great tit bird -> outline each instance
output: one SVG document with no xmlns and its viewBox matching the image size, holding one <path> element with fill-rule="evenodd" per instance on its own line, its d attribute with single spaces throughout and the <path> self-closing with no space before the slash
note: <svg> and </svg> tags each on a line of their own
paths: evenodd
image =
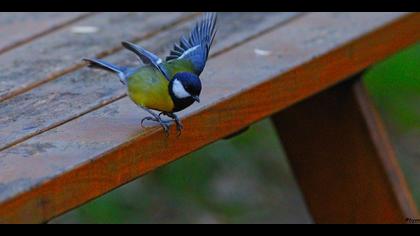
<svg viewBox="0 0 420 236">
<path fill-rule="evenodd" d="M 182 36 L 179 43 L 174 45 L 169 55 L 164 61 L 153 53 L 135 44 L 125 41 L 122 42 L 123 47 L 136 54 L 143 65 L 131 68 L 118 66 L 99 59 L 84 58 L 83 60 L 89 62 L 89 66 L 106 70 L 117 74 L 122 84 L 127 86 L 128 95 L 134 103 L 152 115 L 141 120 L 141 126 L 145 120 L 159 122 L 167 135 L 170 122 L 175 121 L 179 135 L 184 127 L 175 112 L 181 111 L 196 102 L 200 102 L 199 96 L 201 92 L 202 86 L 199 76 L 203 70 L 209 55 L 209 51 L 216 33 L 216 21 L 217 17 L 216 13 L 206 13 L 194 27 L 188 37 Z M 161 119 L 161 115 L 166 115 L 173 120 L 165 120 Z M 161 111 L 157 114 L 151 110 Z"/>
</svg>

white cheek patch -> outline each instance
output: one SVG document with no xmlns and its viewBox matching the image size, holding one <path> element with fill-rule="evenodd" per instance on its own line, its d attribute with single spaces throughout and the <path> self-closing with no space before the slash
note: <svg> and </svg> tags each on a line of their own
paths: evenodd
<svg viewBox="0 0 420 236">
<path fill-rule="evenodd" d="M 181 99 L 182 98 L 190 97 L 191 95 L 191 94 L 187 92 L 182 84 L 179 80 L 175 79 L 173 83 L 173 89 L 172 87 L 173 92 L 176 97 Z"/>
</svg>

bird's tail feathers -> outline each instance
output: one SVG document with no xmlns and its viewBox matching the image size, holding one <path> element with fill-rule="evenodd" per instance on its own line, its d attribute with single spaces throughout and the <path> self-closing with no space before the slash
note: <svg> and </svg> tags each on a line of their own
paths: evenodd
<svg viewBox="0 0 420 236">
<path fill-rule="evenodd" d="M 122 83 L 126 85 L 127 82 L 128 68 L 124 67 L 121 67 L 99 59 L 85 58 L 84 58 L 81 60 L 89 62 L 89 67 L 94 68 L 102 69 L 108 71 L 112 72 L 117 74 L 121 82 Z"/>
</svg>

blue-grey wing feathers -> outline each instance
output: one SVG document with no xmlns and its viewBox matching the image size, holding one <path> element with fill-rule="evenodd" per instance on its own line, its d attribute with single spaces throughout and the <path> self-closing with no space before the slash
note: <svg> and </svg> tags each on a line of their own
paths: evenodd
<svg viewBox="0 0 420 236">
<path fill-rule="evenodd" d="M 199 75 L 203 70 L 208 57 L 209 51 L 216 33 L 216 29 L 217 13 L 206 13 L 202 18 L 195 26 L 187 39 L 185 36 L 181 36 L 179 44 L 175 44 L 168 57 L 166 57 L 166 61 L 177 59 L 188 59 L 193 63 L 196 74 Z"/>
<path fill-rule="evenodd" d="M 125 48 L 135 53 L 144 64 L 150 64 L 152 65 L 160 71 L 165 77 L 168 81 L 171 79 L 166 69 L 162 63 L 162 59 L 161 59 L 157 56 L 151 52 L 145 49 L 138 45 L 136 45 L 127 41 L 123 41 L 122 44 Z"/>
</svg>

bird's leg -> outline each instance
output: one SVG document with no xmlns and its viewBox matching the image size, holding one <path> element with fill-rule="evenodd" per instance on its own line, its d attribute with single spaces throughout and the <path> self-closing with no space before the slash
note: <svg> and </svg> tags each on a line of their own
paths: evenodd
<svg viewBox="0 0 420 236">
<path fill-rule="evenodd" d="M 143 124 L 145 120 L 149 120 L 157 122 L 162 126 L 166 134 L 167 135 L 168 135 L 169 127 L 168 121 L 163 121 L 160 117 L 160 115 L 155 114 L 155 113 L 148 109 L 144 107 L 141 106 L 139 107 L 146 111 L 154 117 L 146 117 L 141 120 L 141 126 L 144 127 Z"/>
<path fill-rule="evenodd" d="M 184 128 L 180 120 L 176 114 L 172 113 L 162 113 L 164 114 L 171 118 L 175 121 L 177 130 L 177 135 L 180 136 L 183 129 Z"/>
</svg>

